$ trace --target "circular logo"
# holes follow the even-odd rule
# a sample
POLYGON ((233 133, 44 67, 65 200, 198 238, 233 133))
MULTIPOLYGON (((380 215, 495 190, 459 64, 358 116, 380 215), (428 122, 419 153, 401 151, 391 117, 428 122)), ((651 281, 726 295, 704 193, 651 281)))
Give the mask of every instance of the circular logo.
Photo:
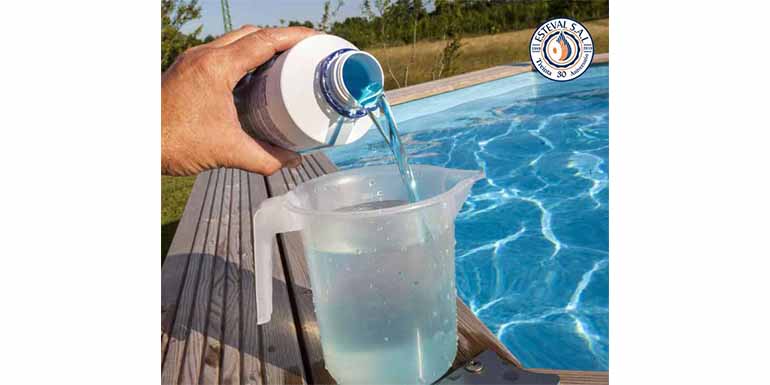
POLYGON ((574 20, 567 18, 557 18, 545 22, 536 29, 530 41, 530 57, 534 68, 546 78, 557 81, 567 81, 575 79, 584 73, 590 65, 593 58, 593 43, 591 35, 585 26, 574 20))

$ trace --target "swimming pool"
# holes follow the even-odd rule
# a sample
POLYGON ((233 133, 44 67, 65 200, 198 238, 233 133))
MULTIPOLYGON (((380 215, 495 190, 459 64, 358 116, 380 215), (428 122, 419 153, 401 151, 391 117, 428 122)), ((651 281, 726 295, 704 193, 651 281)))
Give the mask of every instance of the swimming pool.
MULTIPOLYGON (((609 193, 608 178, 608 69, 607 65, 592 67, 577 80, 561 83, 550 81, 535 73, 526 73, 395 106, 394 110, 411 162, 463 169, 484 169, 487 179, 476 184, 456 220, 456 268, 458 293, 474 312, 527 367, 590 370, 608 370, 608 197, 609 193)), ((350 145, 325 150, 340 169, 393 163, 392 154, 376 130, 370 130, 364 138, 350 145)))

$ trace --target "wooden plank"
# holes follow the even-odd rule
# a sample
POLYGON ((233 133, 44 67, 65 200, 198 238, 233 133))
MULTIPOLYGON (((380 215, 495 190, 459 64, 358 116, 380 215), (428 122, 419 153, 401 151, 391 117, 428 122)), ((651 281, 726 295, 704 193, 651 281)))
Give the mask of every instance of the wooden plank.
POLYGON ((407 87, 387 91, 386 96, 391 104, 395 105, 435 95, 476 85, 526 72, 530 72, 533 69, 528 61, 523 63, 515 63, 508 65, 502 65, 457 75, 450 77, 422 83, 407 87))
POLYGON ((457 296, 457 317, 458 339, 458 353, 452 366, 452 370, 461 366, 469 360, 487 349, 493 350, 502 358, 510 362, 519 367, 523 366, 514 356, 497 338, 486 326, 482 321, 478 319, 461 299, 457 296))
POLYGON ((310 179, 308 174, 304 167, 303 166, 301 162, 298 167, 291 169, 294 173, 299 179, 297 180, 302 181, 308 180, 310 179))
POLYGON ((297 175, 296 177, 296 171, 293 169, 289 169, 285 168, 280 171, 289 187, 287 188, 290 190, 296 187, 301 181, 297 175))
POLYGON ((556 374, 560 376, 560 385, 605 385, 609 384, 609 373, 606 371, 583 371, 565 370, 543 369, 528 369, 527 370, 535 372, 556 374))
POLYGON ((194 184, 178 226, 177 231, 168 251, 165 261, 162 267, 161 319, 162 339, 161 348, 162 352, 162 363, 166 355, 168 343, 176 314, 177 305, 180 298, 185 277, 189 268, 190 256, 195 239, 196 231, 198 225, 204 212, 204 202, 209 185, 211 172, 204 172, 197 177, 194 184))
POLYGON ((240 336, 241 352, 241 383, 248 385, 257 385, 263 383, 263 370, 261 362, 261 329, 257 324, 257 307, 255 289, 255 278, 254 274, 255 264, 253 252, 252 214, 259 203, 266 198, 266 194, 255 191, 257 183, 262 182, 264 178, 241 171, 240 178, 242 187, 241 202, 241 222, 240 237, 242 246, 240 280, 241 306, 241 322, 240 326, 242 331, 240 336), (254 183, 249 180, 255 178, 254 183))
MULTIPOLYGON (((282 252, 285 259, 287 275, 294 295, 293 300, 296 308, 296 312, 299 322, 305 356, 310 373, 309 377, 313 384, 337 384, 334 379, 325 368, 320 340, 320 335, 316 319, 305 255, 299 232, 292 232, 279 235, 282 246, 282 252)), ((266 179, 272 197, 284 194, 298 182, 301 183, 304 179, 298 181, 292 178, 291 171, 284 169, 266 179)), ((310 157, 303 158, 303 162, 308 162, 310 157)))
MULTIPOLYGON (((203 213, 197 226, 191 251, 188 257, 188 265, 181 294, 177 303, 176 314, 174 318, 172 329, 162 367, 162 384, 178 384, 183 359, 191 332, 190 323, 195 302, 200 275, 201 265, 204 259, 201 251, 206 241, 214 208, 214 201, 213 196, 220 183, 220 174, 218 170, 210 171, 208 187, 204 200, 203 213)), ((183 237, 188 228, 180 226, 177 230, 183 237)))
POLYGON ((242 184, 246 184, 242 180, 243 170, 233 170, 230 213, 230 224, 227 236, 227 262, 225 268, 224 306, 222 360, 219 382, 226 385, 235 384, 240 384, 240 360, 240 328, 241 308, 240 293, 241 289, 240 282, 241 259, 242 247, 249 248, 247 243, 241 244, 241 220, 242 184))
MULTIPOLYGON (((270 323, 261 326, 263 378, 265 384, 308 384, 305 371, 293 313, 291 307, 290 298, 279 247, 275 239, 272 256, 273 260, 273 311, 270 323)), ((260 201, 268 196, 264 178, 256 175, 250 175, 250 185, 253 201, 260 201)), ((258 205, 252 204, 252 218, 258 205)), ((258 258, 263 256, 254 256, 258 258)))
POLYGON ((225 307, 225 280, 226 266, 228 262, 228 246, 230 222, 230 214, 232 207, 233 173, 233 169, 224 169, 225 177, 223 192, 222 206, 219 219, 219 226, 216 237, 215 250, 211 256, 213 263, 212 281, 207 316, 207 323, 202 358, 200 378, 199 382, 205 384, 215 384, 219 382, 220 374, 220 366, 222 362, 223 345, 223 322, 225 307))
POLYGON ((190 329, 185 351, 182 360, 182 367, 179 380, 181 384, 198 384, 201 373, 203 357, 205 351, 207 326, 214 273, 218 236, 220 229, 221 215, 225 200, 229 201, 229 197, 225 198, 226 174, 226 169, 218 169, 219 181, 215 190, 213 207, 205 243, 201 252, 201 265, 190 323, 190 329))
POLYGON ((316 176, 324 175, 325 174, 316 161, 312 155, 304 155, 302 163, 303 167, 310 171, 310 173, 316 176))
POLYGON ((321 152, 317 152, 312 154, 312 158, 320 169, 324 174, 328 174, 337 171, 337 167, 333 163, 326 155, 321 152))

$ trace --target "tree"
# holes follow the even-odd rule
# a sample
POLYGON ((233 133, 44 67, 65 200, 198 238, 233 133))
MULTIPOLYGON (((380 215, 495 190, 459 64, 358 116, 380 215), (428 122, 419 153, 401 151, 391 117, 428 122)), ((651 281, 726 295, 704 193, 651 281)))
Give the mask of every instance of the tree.
POLYGON ((438 56, 432 72, 433 80, 450 75, 454 72, 456 60, 459 56, 462 45, 461 39, 462 25, 464 17, 462 4, 455 1, 437 0, 435 4, 436 6, 436 13, 441 15, 441 19, 443 22, 443 39, 448 39, 446 45, 438 56))
POLYGON ((202 26, 197 27, 194 31, 188 34, 181 32, 182 26, 191 21, 199 18, 201 9, 196 0, 190 0, 188 3, 183 0, 161 0, 161 70, 163 71, 171 65, 178 55, 191 47, 201 43, 198 37, 202 30, 202 26))
POLYGON ((332 11, 331 0, 326 0, 323 5, 323 11, 321 21, 319 24, 319 28, 321 31, 328 32, 330 31, 330 24, 337 14, 340 9, 344 4, 344 0, 337 0, 336 5, 332 11))
POLYGON ((412 0, 411 2, 407 1, 409 8, 409 13, 411 18, 412 36, 412 44, 410 60, 405 67, 404 74, 404 87, 408 86, 409 67, 416 61, 416 47, 419 21, 426 15, 426 10, 423 4, 422 0, 412 0))
POLYGON ((292 20, 291 19, 288 23, 288 26, 292 27, 293 26, 300 26, 310 28, 314 28, 314 24, 311 21, 307 20, 303 22, 292 20))

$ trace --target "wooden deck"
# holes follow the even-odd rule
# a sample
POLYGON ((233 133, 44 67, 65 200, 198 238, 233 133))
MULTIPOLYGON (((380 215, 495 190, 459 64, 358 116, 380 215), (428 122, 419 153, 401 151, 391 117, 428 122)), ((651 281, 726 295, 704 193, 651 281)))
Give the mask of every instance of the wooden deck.
MULTIPOLYGON (((324 368, 318 330, 303 248, 297 233, 278 234, 273 252, 273 314, 269 324, 257 325, 252 232, 252 218, 260 202, 269 197, 280 195, 306 180, 336 171, 335 165, 321 152, 303 157, 303 164, 298 169, 284 169, 269 177, 232 169, 220 169, 204 172, 197 178, 162 268, 162 317, 161 324, 162 384, 335 384, 334 380, 324 368)), ((505 360, 520 366, 515 358, 458 297, 458 349, 453 370, 484 350, 492 350, 505 360)), ((532 70, 530 65, 513 65, 496 67, 387 92, 392 105, 532 70)), ((608 372, 527 369, 532 371, 559 374, 562 385, 593 384, 608 384, 608 372)), ((595 56, 594 62, 607 62, 607 54, 595 56)))

